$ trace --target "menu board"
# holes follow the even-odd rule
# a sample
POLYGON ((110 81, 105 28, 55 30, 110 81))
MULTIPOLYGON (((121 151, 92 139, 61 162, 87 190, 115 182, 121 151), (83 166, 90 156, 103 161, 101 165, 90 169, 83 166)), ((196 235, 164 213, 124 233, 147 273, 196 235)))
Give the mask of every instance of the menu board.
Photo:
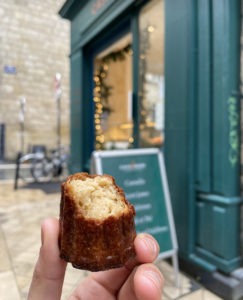
POLYGON ((169 256, 172 252, 177 251, 177 243, 173 218, 167 181, 163 157, 161 150, 157 149, 141 149, 102 151, 95 151, 92 156, 93 172, 99 174, 108 174, 114 177, 117 185, 123 188, 127 200, 134 205, 136 213, 135 224, 137 233, 145 232, 151 234, 158 242, 160 246, 161 257, 169 256))

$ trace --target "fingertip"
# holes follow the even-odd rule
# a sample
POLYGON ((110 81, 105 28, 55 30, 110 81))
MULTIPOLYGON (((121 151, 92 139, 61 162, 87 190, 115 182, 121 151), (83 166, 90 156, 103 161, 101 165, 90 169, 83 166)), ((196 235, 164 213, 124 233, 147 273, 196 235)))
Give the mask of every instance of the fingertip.
POLYGON ((138 267, 136 272, 134 276, 134 290, 136 295, 138 299, 145 300, 160 300, 162 296, 162 292, 164 281, 163 277, 159 270, 153 265, 152 264, 148 264, 146 265, 142 265, 138 267))
POLYGON ((47 235, 49 235, 50 232, 52 236, 55 236, 59 234, 59 221, 55 218, 46 218, 48 219, 44 219, 41 224, 41 237, 42 245, 43 245, 46 239, 47 235))
MULTIPOLYGON (((61 274, 66 266, 66 262, 61 259, 60 256, 60 252, 58 243, 59 231, 59 221, 55 218, 47 218, 42 221, 41 228, 41 233, 42 245, 40 249, 39 260, 41 266, 49 266, 51 269, 51 266, 55 266, 55 268, 59 273, 59 269, 61 269, 61 274)), ((50 271, 49 267, 47 270, 43 270, 42 272, 47 273, 51 272, 50 271)), ((54 269, 53 272, 54 274, 54 269)))
POLYGON ((41 226, 41 228, 45 229, 46 228, 52 227, 56 229, 58 226, 59 228, 59 222, 57 218, 47 218, 43 220, 41 226))
POLYGON ((159 251, 159 247, 158 243, 151 235, 143 233, 144 234, 139 234, 136 238, 134 242, 137 260, 140 262, 144 263, 148 263, 152 262, 157 258, 159 251))
POLYGON ((42 243, 41 252, 44 256, 44 257, 48 258, 48 256, 59 258, 59 248, 58 244, 59 232, 59 223, 57 219, 55 218, 48 218, 44 220, 43 219, 41 226, 41 239, 42 243))

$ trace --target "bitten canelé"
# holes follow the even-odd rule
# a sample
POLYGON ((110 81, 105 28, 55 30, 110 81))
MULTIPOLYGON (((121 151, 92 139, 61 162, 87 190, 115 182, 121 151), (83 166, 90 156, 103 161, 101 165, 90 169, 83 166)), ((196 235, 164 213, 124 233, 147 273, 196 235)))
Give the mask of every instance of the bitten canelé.
POLYGON ((114 178, 108 175, 90 175, 86 173, 78 173, 68 177, 66 181, 61 185, 60 224, 60 235, 59 239, 60 253, 61 258, 71 263, 76 268, 94 271, 98 271, 121 267, 131 258, 135 256, 134 241, 136 235, 134 221, 135 211, 133 206, 125 198, 123 190, 116 185, 114 178))

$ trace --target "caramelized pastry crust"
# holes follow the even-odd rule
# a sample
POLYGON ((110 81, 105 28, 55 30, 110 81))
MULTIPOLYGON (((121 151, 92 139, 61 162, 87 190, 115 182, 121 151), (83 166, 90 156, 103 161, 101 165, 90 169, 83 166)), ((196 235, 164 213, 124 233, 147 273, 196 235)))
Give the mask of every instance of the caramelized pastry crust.
POLYGON ((59 242, 61 258, 71 263, 76 268, 94 271, 98 271, 121 267, 131 258, 135 256, 134 241, 136 235, 134 221, 135 211, 133 206, 125 198, 123 190, 116 185, 114 178, 108 175, 90 175, 86 173, 77 173, 70 176, 61 186, 60 223, 60 235, 59 242))

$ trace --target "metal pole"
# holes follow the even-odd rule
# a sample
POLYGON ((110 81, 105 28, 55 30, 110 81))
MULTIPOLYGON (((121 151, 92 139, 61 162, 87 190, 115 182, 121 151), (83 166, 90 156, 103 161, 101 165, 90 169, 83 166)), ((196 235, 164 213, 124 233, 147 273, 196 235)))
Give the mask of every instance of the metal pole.
POLYGON ((61 139, 61 97, 59 96, 57 100, 57 146, 59 155, 60 155, 61 139))
POLYGON ((18 188, 19 171, 20 167, 20 159, 22 155, 21 152, 18 152, 16 162, 15 176, 14 189, 17 190, 18 188))
POLYGON ((4 160, 5 152, 4 154, 5 150, 5 124, 3 123, 1 124, 0 125, 0 161, 3 161, 4 160))
POLYGON ((60 73, 56 73, 55 80, 55 93, 57 104, 57 148, 59 157, 60 157, 61 145, 61 75, 60 73))
POLYGON ((24 153, 24 122, 22 122, 20 123, 21 131, 21 153, 24 153))
POLYGON ((25 98, 21 98, 20 101, 20 111, 19 115, 20 127, 20 136, 21 142, 20 140, 21 149, 21 153, 24 153, 24 116, 25 104, 26 100, 25 98))

